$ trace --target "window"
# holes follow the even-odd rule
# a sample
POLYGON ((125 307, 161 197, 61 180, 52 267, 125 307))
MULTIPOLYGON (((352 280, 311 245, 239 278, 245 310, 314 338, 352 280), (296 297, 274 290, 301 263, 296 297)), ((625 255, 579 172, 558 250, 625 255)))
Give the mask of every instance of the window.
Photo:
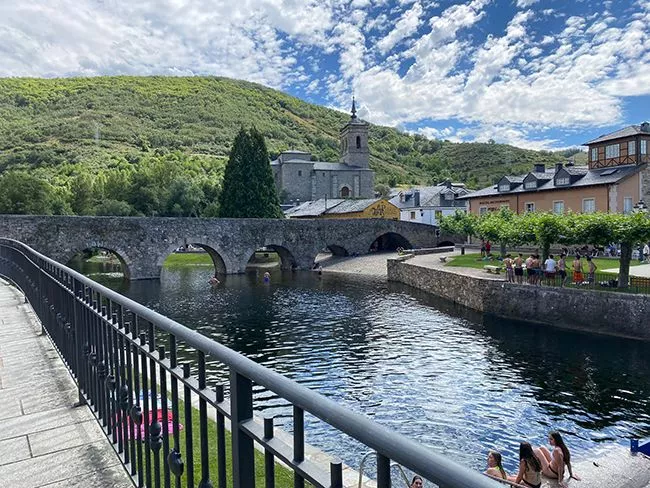
POLYGON ((341 198, 349 198, 351 193, 351 192, 349 188, 350 187, 344 186, 341 189, 340 194, 341 198))
POLYGON ((508 183, 503 183, 499 185, 499 191, 501 192, 505 192, 510 191, 510 184, 508 183))
POLYGON ((554 201, 553 204, 553 213, 558 214, 563 214, 564 212, 564 201, 554 201))
POLYGON ((302 176, 302 171, 300 170, 298 170, 298 175, 299 177, 302 176))
POLYGON ((453 200, 454 198, 454 194, 452 193, 445 193, 444 195, 444 199, 447 200, 453 200))
POLYGON ((613 144, 615 145, 610 145, 606 146, 606 158, 615 158, 619 157, 620 153, 620 145, 618 144, 613 144))
POLYGON ((416 218, 416 213, 415 211, 411 211, 410 214, 410 218, 411 220, 415 220, 416 218))
POLYGON ((479 208, 479 215, 483 215, 487 213, 488 209, 488 208, 484 206, 479 208))
POLYGON ((436 210, 435 213, 435 219, 438 221, 442 218, 443 214, 441 210, 436 210))
POLYGON ((597 161, 598 159, 598 148, 592 148, 591 151, 591 161, 597 161))
POLYGON ((641 140, 640 143, 640 154, 644 154, 643 155, 647 154, 647 140, 641 140))
POLYGON ((569 185, 570 181, 570 178, 567 176, 564 176, 556 178, 555 183, 556 186, 562 186, 569 185))
POLYGON ((533 202, 528 202, 526 203, 525 204, 525 212, 534 212, 535 210, 535 203, 533 202))
POLYGON ((537 182, 536 180, 532 180, 527 182, 524 184, 525 189, 536 189, 537 187, 537 182))
POLYGON ((634 155, 636 152, 636 142, 634 141, 629 141, 628 144, 628 155, 634 155))
POLYGON ((356 138, 356 148, 359 149, 361 148, 361 138, 362 137, 358 136, 356 138))
POLYGON ((587 199, 583 199, 582 209, 583 213, 593 213, 596 211, 595 200, 594 198, 585 198, 587 199))
POLYGON ((628 214, 632 212, 633 210, 633 201, 632 197, 625 197, 624 200, 623 208, 624 214, 628 214))

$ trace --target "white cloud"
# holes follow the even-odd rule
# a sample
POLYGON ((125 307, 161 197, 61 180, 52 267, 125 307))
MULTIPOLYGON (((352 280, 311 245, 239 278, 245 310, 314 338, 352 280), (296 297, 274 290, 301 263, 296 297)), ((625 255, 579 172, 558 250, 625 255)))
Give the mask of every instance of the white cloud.
POLYGON ((518 8, 527 8, 538 2, 540 0, 517 0, 516 4, 518 8))
POLYGON ((419 2, 416 2, 411 9, 405 12, 398 21, 393 29, 382 39, 376 44, 382 54, 384 54, 389 51, 400 41, 410 36, 416 32, 421 23, 421 17, 423 12, 423 8, 419 2))

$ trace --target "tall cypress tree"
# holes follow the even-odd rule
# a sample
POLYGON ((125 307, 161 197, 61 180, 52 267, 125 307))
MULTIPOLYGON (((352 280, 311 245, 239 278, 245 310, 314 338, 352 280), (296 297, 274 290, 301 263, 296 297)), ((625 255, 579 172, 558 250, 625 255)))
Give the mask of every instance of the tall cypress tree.
POLYGON ((231 218, 282 218, 283 214, 281 209, 265 142, 263 135, 253 127, 248 131, 242 128, 235 138, 228 162, 225 170, 222 191, 220 197, 220 205, 219 216, 231 218))

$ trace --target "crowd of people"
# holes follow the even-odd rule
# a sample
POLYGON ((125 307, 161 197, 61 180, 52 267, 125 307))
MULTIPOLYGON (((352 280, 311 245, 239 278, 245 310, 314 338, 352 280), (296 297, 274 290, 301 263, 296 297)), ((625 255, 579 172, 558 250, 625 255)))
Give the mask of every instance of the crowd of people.
MULTIPOLYGON (((557 480, 559 487, 566 488, 565 477, 568 472, 568 479, 581 480, 573 471, 570 452, 559 432, 550 432, 548 439, 553 451, 544 446, 533 448, 529 442, 521 442, 519 452, 519 461, 517 473, 509 475, 503 467, 501 454, 496 451, 490 451, 487 458, 487 469, 484 474, 497 480, 507 481, 524 488, 540 488, 542 484, 542 475, 553 480, 557 480)), ((424 488, 424 483, 422 478, 416 474, 411 481, 410 488, 424 488)))
POLYGON ((527 284, 538 285, 545 283, 549 285, 555 285, 558 279, 560 286, 565 286, 570 278, 574 284, 594 284, 597 266, 591 256, 586 256, 583 262, 581 254, 577 254, 569 264, 566 253, 562 253, 557 260, 552 254, 543 262, 538 254, 531 254, 524 260, 522 252, 518 254, 514 259, 511 254, 507 254, 503 260, 507 281, 514 283, 523 284, 525 279, 527 284), (573 272, 569 276, 569 271, 573 272))

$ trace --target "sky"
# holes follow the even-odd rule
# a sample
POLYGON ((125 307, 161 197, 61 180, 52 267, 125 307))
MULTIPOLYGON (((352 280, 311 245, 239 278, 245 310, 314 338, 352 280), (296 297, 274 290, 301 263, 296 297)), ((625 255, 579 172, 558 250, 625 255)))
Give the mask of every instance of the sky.
POLYGON ((349 110, 352 95, 356 96, 360 116, 370 122, 396 127, 401 130, 454 141, 486 141, 490 139, 532 149, 560 149, 581 144, 601 134, 650 119, 650 0, 125 0, 0 0, 0 76, 60 77, 110 75, 214 75, 254 81, 328 107, 349 110))

